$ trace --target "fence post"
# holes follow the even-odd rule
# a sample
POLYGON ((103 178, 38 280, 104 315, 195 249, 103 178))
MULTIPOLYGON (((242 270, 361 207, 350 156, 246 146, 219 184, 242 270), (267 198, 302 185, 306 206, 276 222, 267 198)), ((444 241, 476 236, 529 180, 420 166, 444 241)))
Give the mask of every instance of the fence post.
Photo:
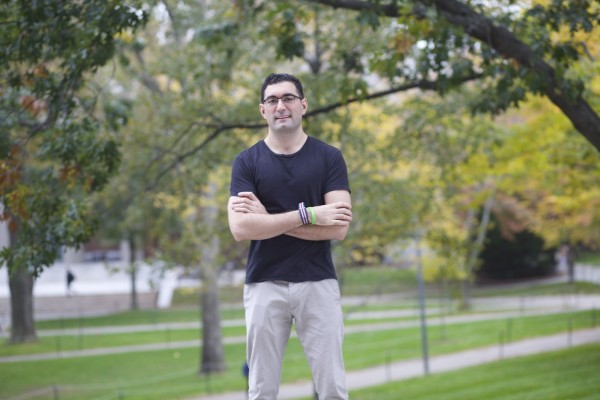
POLYGON ((60 358, 61 348, 61 336, 59 333, 55 338, 55 342, 56 352, 57 358, 60 358))
POLYGON ((572 340, 573 322, 572 317, 569 317, 568 320, 568 347, 571 347, 572 345, 572 340))
POLYGON ((507 333, 506 342, 508 343, 512 342, 512 320, 513 319, 509 318, 507 320, 507 328, 506 326, 507 333))
POLYGON ((210 370, 204 373, 205 377, 205 390, 208 395, 212 394, 211 393, 211 387, 210 376, 211 374, 210 370))
POLYGON ((386 381, 389 382, 391 381, 391 356, 389 351, 387 351, 386 354, 386 381))
POLYGON ((78 341, 78 347, 80 350, 83 349, 83 338, 84 340, 83 333, 84 320, 81 310, 79 314, 79 318, 78 341))

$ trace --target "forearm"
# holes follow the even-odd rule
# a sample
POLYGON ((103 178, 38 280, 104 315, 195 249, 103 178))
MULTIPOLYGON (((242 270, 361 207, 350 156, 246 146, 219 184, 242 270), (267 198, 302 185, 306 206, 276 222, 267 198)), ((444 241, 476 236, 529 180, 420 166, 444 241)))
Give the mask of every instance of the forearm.
POLYGON ((298 211, 294 211, 277 214, 245 213, 232 211, 229 217, 229 223, 232 234, 237 241, 248 240, 263 240, 272 238, 288 232, 301 226, 302 224, 298 211))
POLYGON ((303 225, 284 233, 285 234, 299 239, 315 241, 324 240, 343 240, 345 237, 348 230, 348 226, 331 226, 309 225, 303 225))
MULTIPOLYGON (((260 240, 269 239, 284 234, 307 240, 330 240, 334 239, 341 240, 345 237, 349 224, 352 219, 351 204, 347 201, 340 201, 310 208, 312 226, 307 224, 308 220, 302 218, 301 213, 297 210, 276 214, 269 214, 258 198, 252 192, 241 192, 236 196, 231 196, 228 205, 228 214, 230 230, 236 240, 260 240)), ((336 195, 326 194, 326 201, 336 195)))

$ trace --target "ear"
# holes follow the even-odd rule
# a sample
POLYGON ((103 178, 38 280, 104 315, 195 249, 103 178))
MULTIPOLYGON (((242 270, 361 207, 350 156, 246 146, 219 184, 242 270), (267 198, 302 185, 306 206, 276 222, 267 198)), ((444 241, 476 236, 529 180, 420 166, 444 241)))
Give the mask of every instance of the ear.
POLYGON ((305 98, 304 97, 301 101, 301 102, 303 109, 303 115, 306 114, 306 113, 308 109, 308 100, 305 98))
POLYGON ((266 111, 265 106, 261 103, 259 103, 259 111, 261 115, 265 120, 266 118, 266 111))

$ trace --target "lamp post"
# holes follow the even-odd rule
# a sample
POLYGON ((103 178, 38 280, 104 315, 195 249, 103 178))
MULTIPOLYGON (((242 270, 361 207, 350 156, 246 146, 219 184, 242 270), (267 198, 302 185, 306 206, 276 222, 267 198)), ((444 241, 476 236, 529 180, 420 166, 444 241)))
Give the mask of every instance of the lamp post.
POLYGON ((427 325, 426 316, 425 298, 422 265, 422 257, 420 244, 422 233, 419 227, 418 229, 418 224, 415 224, 415 233, 414 237, 415 243, 415 249, 417 269, 418 293, 420 316, 422 350, 422 352, 424 371, 425 376, 429 374, 428 345, 427 325))

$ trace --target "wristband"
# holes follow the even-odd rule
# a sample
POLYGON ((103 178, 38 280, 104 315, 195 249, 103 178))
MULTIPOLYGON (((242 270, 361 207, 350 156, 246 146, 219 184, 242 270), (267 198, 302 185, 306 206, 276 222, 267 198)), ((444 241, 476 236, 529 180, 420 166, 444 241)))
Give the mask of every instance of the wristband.
POLYGON ((302 224, 304 225, 309 224, 309 217, 307 213, 306 206, 305 208, 304 202, 300 202, 298 206, 300 216, 302 224))
POLYGON ((311 225, 315 225, 316 223, 316 213, 314 209, 314 207, 309 207, 308 210, 309 210, 311 215, 311 219, 310 223, 311 225))

